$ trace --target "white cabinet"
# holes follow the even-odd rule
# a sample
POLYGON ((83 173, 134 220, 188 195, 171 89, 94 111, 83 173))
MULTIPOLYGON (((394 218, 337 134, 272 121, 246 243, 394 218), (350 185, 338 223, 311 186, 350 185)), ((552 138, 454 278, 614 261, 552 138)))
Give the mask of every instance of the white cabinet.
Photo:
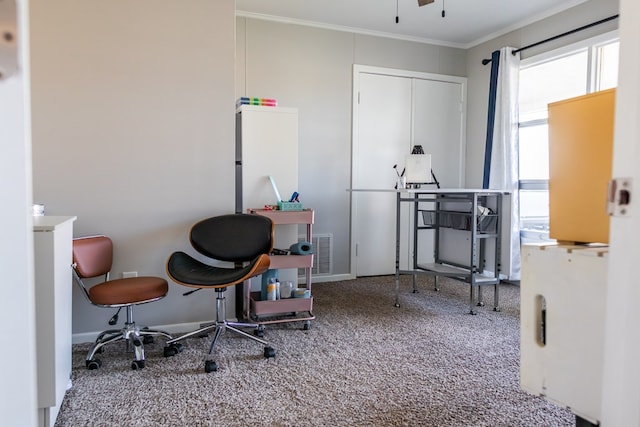
POLYGON ((601 397, 604 344, 605 310, 608 258, 608 247, 556 245, 522 245, 521 307, 521 387, 531 393, 544 396, 557 404, 570 408, 574 414, 594 424, 601 420, 601 397))
MULTIPOLYGON (((282 199, 288 200, 294 191, 298 191, 298 110, 294 108, 273 107, 242 105, 236 111, 236 198, 235 209, 238 214, 250 208, 261 208, 267 205, 275 205, 278 201, 268 177, 273 177, 282 199)), ((298 225, 278 224, 276 228, 274 248, 287 249, 293 244, 298 242, 298 225)), ((280 280, 287 280, 297 284, 297 271, 293 269, 279 271, 280 280)), ((236 297, 236 313, 240 314, 243 310, 241 298, 236 297)), ((260 287, 260 278, 252 280, 254 289, 260 287)), ((236 296, 242 292, 240 285, 236 290, 236 296)))
POLYGON ((73 222, 77 217, 61 216, 34 216, 34 254, 35 276, 36 322, 37 375, 39 426, 53 426, 66 391, 70 384, 72 341, 72 275, 71 271, 72 257, 73 222))
MULTIPOLYGON (((267 176, 273 176, 282 198, 288 200, 292 193, 298 190, 298 110, 291 108, 242 105, 236 113, 236 212, 240 213, 249 208, 260 208, 267 204, 272 205, 278 202, 267 176)), ((297 242, 297 234, 291 242, 297 242)))

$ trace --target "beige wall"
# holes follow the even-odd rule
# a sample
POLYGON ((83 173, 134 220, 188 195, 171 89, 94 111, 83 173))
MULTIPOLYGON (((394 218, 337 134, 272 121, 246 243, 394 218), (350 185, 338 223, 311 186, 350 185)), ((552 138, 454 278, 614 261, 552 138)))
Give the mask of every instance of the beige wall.
POLYGON ((466 70, 465 50, 322 29, 246 18, 237 18, 236 96, 267 97, 276 98, 280 106, 299 108, 299 191, 306 206, 312 207, 316 210, 314 233, 332 233, 334 237, 333 258, 335 276, 349 274, 349 232, 350 216, 349 195, 345 190, 350 187, 351 166, 352 84, 354 64, 459 76, 463 76, 466 70))
MULTIPOLYGON (((45 204, 48 214, 77 215, 76 235, 107 233, 116 242, 115 274, 130 270, 143 274, 165 275, 164 262, 172 250, 189 249, 187 238, 189 226, 199 218, 233 210, 234 101, 240 95, 277 98, 281 106, 299 108, 300 177, 299 190, 306 205, 316 209, 314 232, 334 234, 334 274, 341 275, 349 272, 349 197, 351 141, 352 66, 357 64, 468 77, 467 160, 467 186, 481 184, 489 68, 479 64, 493 50, 507 44, 519 47, 616 13, 616 0, 593 0, 564 13, 466 50, 246 18, 234 18, 233 0, 179 2, 175 0, 110 1, 34 0, 32 5, 33 119, 34 199, 45 204)), ((172 284, 169 297, 159 303, 140 307, 139 316, 154 326, 212 319, 212 298, 182 298, 182 288, 172 284)), ((74 300, 74 332, 102 330, 110 314, 86 303, 76 289, 74 300)), ((616 21, 541 48, 545 49, 617 27, 616 21)))
MULTIPOLYGON (((617 13, 617 0, 592 0, 569 10, 466 50, 289 24, 239 17, 237 21, 236 96, 277 97, 279 105, 298 108, 300 112, 300 192, 306 205, 316 209, 315 233, 334 233, 334 274, 348 273, 349 252, 349 199, 344 190, 350 186, 351 145, 352 65, 357 64, 467 77, 468 83, 466 166, 465 177, 467 187, 477 188, 482 185, 490 66, 482 66, 481 60, 490 56, 492 51, 505 46, 519 47, 545 39, 617 13)), ((616 20, 521 53, 523 58, 615 29, 618 24, 616 20)))
MULTIPOLYGON (((233 0, 192 0, 187 2, 172 0, 112 0, 108 2, 97 0, 33 0, 31 8, 33 140, 33 167, 34 199, 44 204, 48 215, 77 215, 74 234, 78 236, 102 233, 112 236, 115 244, 114 278, 124 271, 137 271, 139 275, 165 275, 165 262, 172 251, 188 249, 187 233, 192 222, 210 215, 234 211, 234 115, 234 70, 235 4, 233 0)), ((169 296, 160 302, 138 307, 138 317, 151 325, 197 321, 213 318, 214 297, 182 297, 183 287, 171 284, 169 296)), ((106 329, 111 311, 90 306, 74 288, 74 333, 106 329)))

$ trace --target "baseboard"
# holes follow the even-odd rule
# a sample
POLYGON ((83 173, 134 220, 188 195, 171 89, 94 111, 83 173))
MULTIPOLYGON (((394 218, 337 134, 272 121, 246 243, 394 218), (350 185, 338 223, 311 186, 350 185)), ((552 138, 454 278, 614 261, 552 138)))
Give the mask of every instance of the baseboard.
POLYGON ((350 274, 335 274, 333 275, 313 276, 312 278, 312 285, 314 284, 313 283, 330 282, 342 281, 355 279, 356 277, 350 274))

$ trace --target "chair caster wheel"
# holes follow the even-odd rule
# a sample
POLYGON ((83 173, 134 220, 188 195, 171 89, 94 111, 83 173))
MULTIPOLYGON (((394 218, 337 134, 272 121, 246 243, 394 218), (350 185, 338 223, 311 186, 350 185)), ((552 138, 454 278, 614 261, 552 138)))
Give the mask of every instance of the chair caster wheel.
POLYGON ((154 337, 150 335, 146 335, 144 336, 143 337, 143 341, 142 339, 143 344, 153 344, 154 342, 154 337))
POLYGON ((96 358, 96 359, 91 360, 87 360, 85 361, 86 367, 89 370, 93 370, 98 369, 100 368, 102 363, 101 360, 96 358))
POLYGON ((264 348, 264 357, 267 358, 275 358, 276 353, 274 348, 268 346, 264 348))
POLYGON ((174 356, 183 351, 183 345, 179 343, 175 344, 171 344, 165 347, 163 351, 164 357, 170 357, 174 356))
POLYGON ((261 338, 265 336, 264 328, 265 327, 261 326, 259 327, 253 331, 254 335, 261 338))
POLYGON ((217 365, 215 361, 214 361, 209 360, 205 361, 205 372, 208 373, 217 371, 218 369, 217 365))
POLYGON ((145 366, 145 360, 134 360, 131 365, 131 369, 134 370, 143 369, 145 366))

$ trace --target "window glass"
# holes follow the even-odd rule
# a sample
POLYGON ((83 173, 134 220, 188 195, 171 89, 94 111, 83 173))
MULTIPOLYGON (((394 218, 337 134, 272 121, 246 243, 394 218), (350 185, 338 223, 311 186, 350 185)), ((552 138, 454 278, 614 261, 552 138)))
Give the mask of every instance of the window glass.
POLYGON ((539 62, 528 60, 520 69, 519 104, 519 172, 520 188, 519 192, 521 237, 525 240, 548 240, 549 217, 549 193, 546 189, 549 177, 548 119, 547 104, 582 95, 589 92, 613 88, 617 86, 618 74, 619 42, 600 38, 599 40, 585 43, 570 52, 553 57, 544 55, 539 62))
POLYGON ((599 47, 598 49, 599 65, 597 90, 603 90, 617 87, 618 75, 619 49, 619 42, 615 42, 599 47))
POLYGON ((584 49, 575 53, 550 61, 525 68, 520 70, 519 104, 519 120, 523 122, 547 118, 547 104, 553 102, 585 94, 587 90, 588 50, 584 49))
POLYGON ((549 199, 549 193, 545 190, 520 190, 519 194, 521 225, 520 224, 521 229, 536 231, 548 231, 549 199))
POLYGON ((549 179, 549 161, 548 138, 548 127, 546 123, 534 126, 520 127, 519 132, 519 179, 523 180, 544 179, 549 179))

